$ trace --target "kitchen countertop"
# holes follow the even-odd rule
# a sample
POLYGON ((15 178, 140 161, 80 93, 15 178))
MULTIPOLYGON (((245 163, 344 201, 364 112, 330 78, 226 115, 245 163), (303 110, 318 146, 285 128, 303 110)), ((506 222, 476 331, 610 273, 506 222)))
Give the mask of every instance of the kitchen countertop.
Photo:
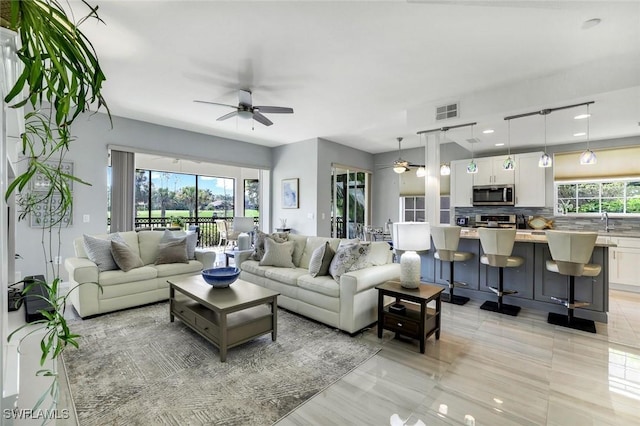
MULTIPOLYGON (((544 231, 530 230, 517 230, 515 242, 520 242, 547 243, 547 239, 544 231)), ((614 236, 613 233, 599 233, 598 239, 596 241, 596 246, 607 247, 615 247, 616 244, 608 242, 605 237, 610 236, 614 236)), ((461 231, 460 237, 466 239, 479 239, 477 228, 463 228, 461 231)), ((626 237, 629 234, 625 234, 626 237)))

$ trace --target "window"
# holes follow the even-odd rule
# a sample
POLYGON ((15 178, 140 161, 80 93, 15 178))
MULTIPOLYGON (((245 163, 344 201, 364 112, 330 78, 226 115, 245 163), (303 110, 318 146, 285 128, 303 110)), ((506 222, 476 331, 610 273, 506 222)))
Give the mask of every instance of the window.
POLYGON ((404 221, 419 222, 424 222, 426 217, 425 202, 425 196, 404 196, 406 197, 401 197, 401 201, 404 221))
POLYGON ((244 179, 244 215, 248 217, 259 217, 259 179, 244 179))
POLYGON ((614 180, 610 179, 586 182, 555 182, 556 214, 600 214, 605 212, 616 214, 640 214, 640 177, 631 179, 622 179, 614 180))

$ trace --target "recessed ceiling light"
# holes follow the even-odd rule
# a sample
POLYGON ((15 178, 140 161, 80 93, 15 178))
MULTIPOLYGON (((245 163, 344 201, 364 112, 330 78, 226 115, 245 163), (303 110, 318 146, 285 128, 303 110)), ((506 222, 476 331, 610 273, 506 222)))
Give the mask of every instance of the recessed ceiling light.
POLYGON ((572 135, 576 137, 585 136, 586 134, 586 132, 577 132, 579 133, 575 133, 572 135))
POLYGON ((496 143, 495 146, 503 146, 506 144, 502 143, 496 143))
POLYGON ((485 130, 481 133, 488 134, 494 133, 494 130, 492 129, 487 129, 485 130))
POLYGON ((591 116, 589 115, 591 114, 580 114, 576 116, 573 118, 577 120, 585 119, 591 116))
POLYGON ((591 19, 584 21, 581 27, 584 30, 592 28, 596 26, 601 23, 601 19, 599 18, 595 18, 591 19))

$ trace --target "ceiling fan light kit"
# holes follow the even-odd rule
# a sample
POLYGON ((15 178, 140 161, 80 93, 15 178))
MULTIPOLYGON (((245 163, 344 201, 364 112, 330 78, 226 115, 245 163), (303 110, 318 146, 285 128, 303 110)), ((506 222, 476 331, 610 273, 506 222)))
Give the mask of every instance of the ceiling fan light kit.
POLYGON ((420 166, 416 171, 416 176, 419 177, 425 177, 426 175, 426 169, 422 166, 420 166))

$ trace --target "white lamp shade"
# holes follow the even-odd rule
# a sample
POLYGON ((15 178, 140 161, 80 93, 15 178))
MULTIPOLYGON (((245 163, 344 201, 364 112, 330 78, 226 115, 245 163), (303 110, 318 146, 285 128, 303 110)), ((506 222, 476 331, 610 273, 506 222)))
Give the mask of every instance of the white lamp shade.
POLYGON ((395 249, 405 251, 418 251, 430 249, 430 226, 428 222, 398 222, 393 224, 393 230, 392 234, 393 240, 393 245, 395 249))

